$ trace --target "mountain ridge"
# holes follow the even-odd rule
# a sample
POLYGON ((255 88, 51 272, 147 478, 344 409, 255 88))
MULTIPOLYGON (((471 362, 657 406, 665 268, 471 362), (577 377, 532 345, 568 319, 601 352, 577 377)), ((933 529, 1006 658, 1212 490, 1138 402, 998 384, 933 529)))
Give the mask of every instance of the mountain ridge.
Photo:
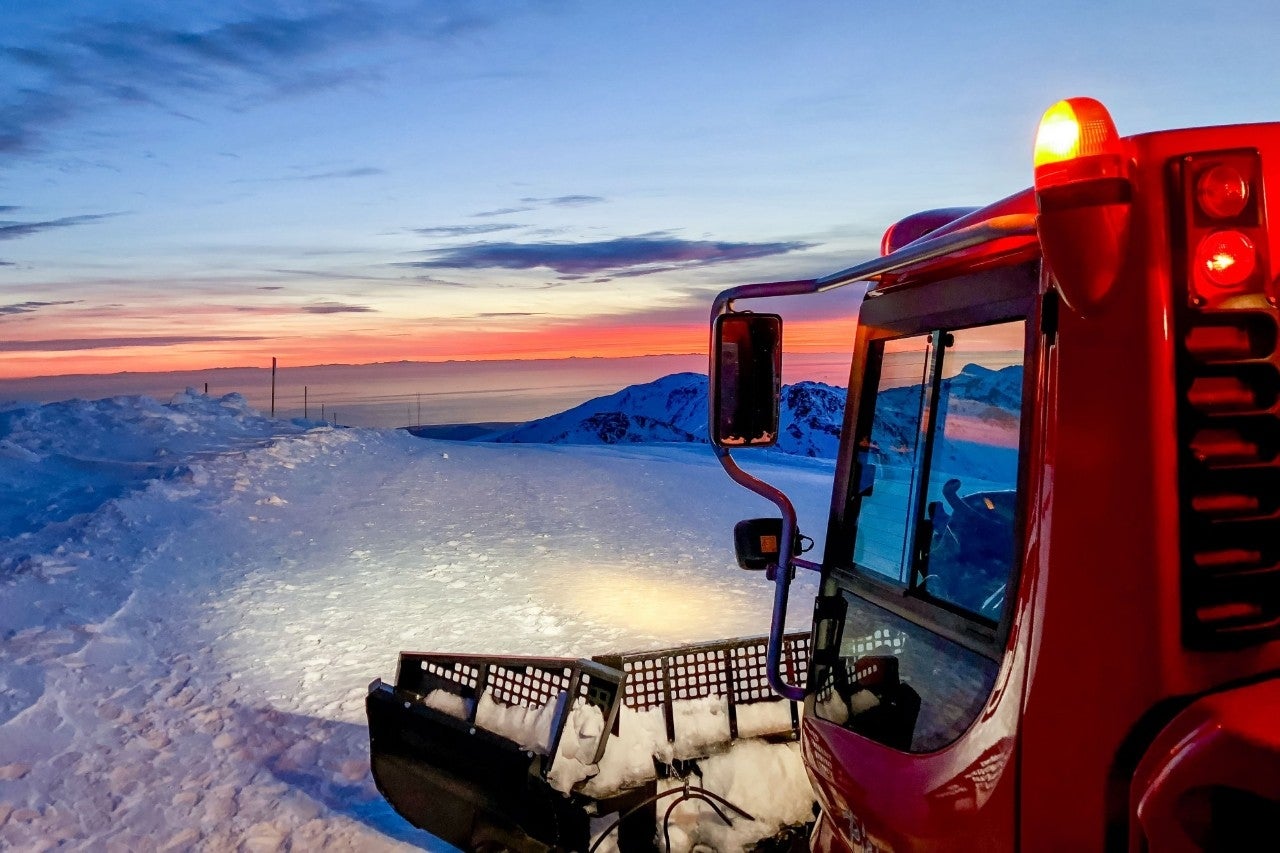
MULTIPOLYGON (((708 443, 708 380, 704 374, 685 372, 667 375, 651 382, 630 385, 615 393, 598 397, 563 412, 535 420, 489 436, 483 440, 505 443, 595 444, 624 444, 657 442, 708 443)), ((846 390, 819 382, 803 381, 783 386, 777 449, 788 454, 832 459, 837 447, 846 390)))
MULTIPOLYGON (((532 420, 473 440, 505 443, 581 444, 708 443, 708 380, 705 374, 681 371, 650 382, 634 384, 553 415, 532 420)), ((941 392, 948 401, 951 420, 964 434, 948 435, 937 450, 947 466, 981 473, 1007 466, 1009 458, 1016 458, 1016 446, 1008 446, 1008 435, 1016 435, 1023 368, 1018 364, 997 370, 971 363, 941 382, 941 392)), ((806 379, 781 387, 778 442, 774 449, 785 454, 833 460, 837 455, 848 389, 806 379)), ((871 450, 877 464, 909 465, 918 425, 922 391, 918 384, 882 389, 876 415, 877 445, 871 450)))

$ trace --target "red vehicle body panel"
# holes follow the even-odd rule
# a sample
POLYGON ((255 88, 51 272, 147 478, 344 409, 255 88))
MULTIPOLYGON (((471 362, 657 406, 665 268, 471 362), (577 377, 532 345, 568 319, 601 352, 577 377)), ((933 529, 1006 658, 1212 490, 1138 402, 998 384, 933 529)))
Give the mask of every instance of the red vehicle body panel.
POLYGON ((1257 826, 1215 827, 1198 803, 1220 791, 1242 791, 1254 797, 1280 803, 1280 724, 1274 714, 1280 703, 1280 681, 1275 679, 1207 696, 1188 707, 1161 732, 1135 774, 1131 807, 1137 818, 1130 831, 1131 848, 1191 853, 1217 841, 1220 848, 1225 840, 1213 837, 1223 830, 1264 846, 1268 839, 1256 837, 1265 832, 1275 843, 1280 807, 1256 816, 1266 822, 1257 826))
MULTIPOLYGON (((889 850, 1083 850, 1163 848, 1168 815, 1179 808, 1176 794, 1203 772, 1207 778, 1262 766, 1275 773, 1264 795, 1279 800, 1280 640, 1237 651, 1191 652, 1182 641, 1177 414, 1174 263, 1171 209, 1177 210, 1168 164, 1186 153, 1257 148, 1270 183, 1280 179, 1280 123, 1163 132, 1131 137, 1133 200, 1125 263, 1101 308, 1086 317, 1062 306, 1053 344, 1041 351, 1034 399, 1025 403, 1033 432, 1016 607, 997 684, 980 718, 955 743, 928 755, 903 753, 807 713, 802 748, 824 812, 810 842, 816 851, 889 850), (1247 679, 1272 680, 1215 696, 1247 679), (1256 747, 1251 762, 1239 760, 1240 750, 1256 747)), ((1035 259, 1040 249, 1034 237, 1008 239, 972 248, 881 279, 877 288, 891 290, 1035 259)), ((997 215, 1033 210, 1035 197, 1030 189, 946 225, 937 234, 997 215)), ((1270 258, 1280 258, 1280 189, 1265 188, 1270 258)), ((1041 277, 1042 292, 1053 285, 1048 269, 1041 277)))

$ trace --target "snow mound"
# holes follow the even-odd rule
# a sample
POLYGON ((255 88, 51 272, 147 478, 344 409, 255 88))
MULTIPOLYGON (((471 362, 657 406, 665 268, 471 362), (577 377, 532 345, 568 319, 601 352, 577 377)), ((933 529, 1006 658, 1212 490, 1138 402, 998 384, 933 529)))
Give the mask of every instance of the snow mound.
POLYGON ((152 480, 190 474, 189 460, 207 454, 252 446, 280 434, 303 432, 307 423, 275 421, 254 411, 239 393, 213 399, 188 388, 164 404, 147 397, 115 397, 96 401, 74 400, 48 404, 11 404, 0 409, 0 492, 6 499, 0 506, 0 538, 12 537, 88 512, 152 480))

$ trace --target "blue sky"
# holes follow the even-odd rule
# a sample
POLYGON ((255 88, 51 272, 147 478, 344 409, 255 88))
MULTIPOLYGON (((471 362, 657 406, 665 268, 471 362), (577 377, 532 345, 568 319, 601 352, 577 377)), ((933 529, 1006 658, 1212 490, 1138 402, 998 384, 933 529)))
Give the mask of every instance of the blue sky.
POLYGON ((1280 118, 1280 10, 1271 3, 1081 3, 984 5, 949 3, 397 2, 376 3, 40 2, 0 8, 0 376, 257 364, 277 352, 294 364, 512 355, 689 351, 714 291, 733 283, 829 273, 871 255, 885 226, 916 209, 990 202, 1028 185, 1034 128, 1043 110, 1062 97, 1087 94, 1107 103, 1121 132, 1280 118))

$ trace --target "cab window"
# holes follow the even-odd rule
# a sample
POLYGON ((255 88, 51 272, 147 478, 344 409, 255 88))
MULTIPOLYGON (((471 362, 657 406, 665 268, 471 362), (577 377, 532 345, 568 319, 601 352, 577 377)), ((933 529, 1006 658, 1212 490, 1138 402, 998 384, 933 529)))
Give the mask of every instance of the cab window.
POLYGON ((851 558, 839 572, 824 604, 839 659, 817 671, 817 714, 896 748, 916 752, 938 750, 958 737, 980 714, 1000 667, 999 633, 1017 571, 1017 516, 1027 322, 1019 319, 968 327, 938 328, 870 342, 863 394, 856 423, 848 514, 853 520, 851 558))
POLYGON ((862 482, 856 511, 853 565, 945 608, 994 624, 1001 617, 1006 583, 1013 568, 1023 373, 1022 321, 965 329, 939 330, 877 344, 879 367, 869 426, 857 439, 857 468, 862 482))

